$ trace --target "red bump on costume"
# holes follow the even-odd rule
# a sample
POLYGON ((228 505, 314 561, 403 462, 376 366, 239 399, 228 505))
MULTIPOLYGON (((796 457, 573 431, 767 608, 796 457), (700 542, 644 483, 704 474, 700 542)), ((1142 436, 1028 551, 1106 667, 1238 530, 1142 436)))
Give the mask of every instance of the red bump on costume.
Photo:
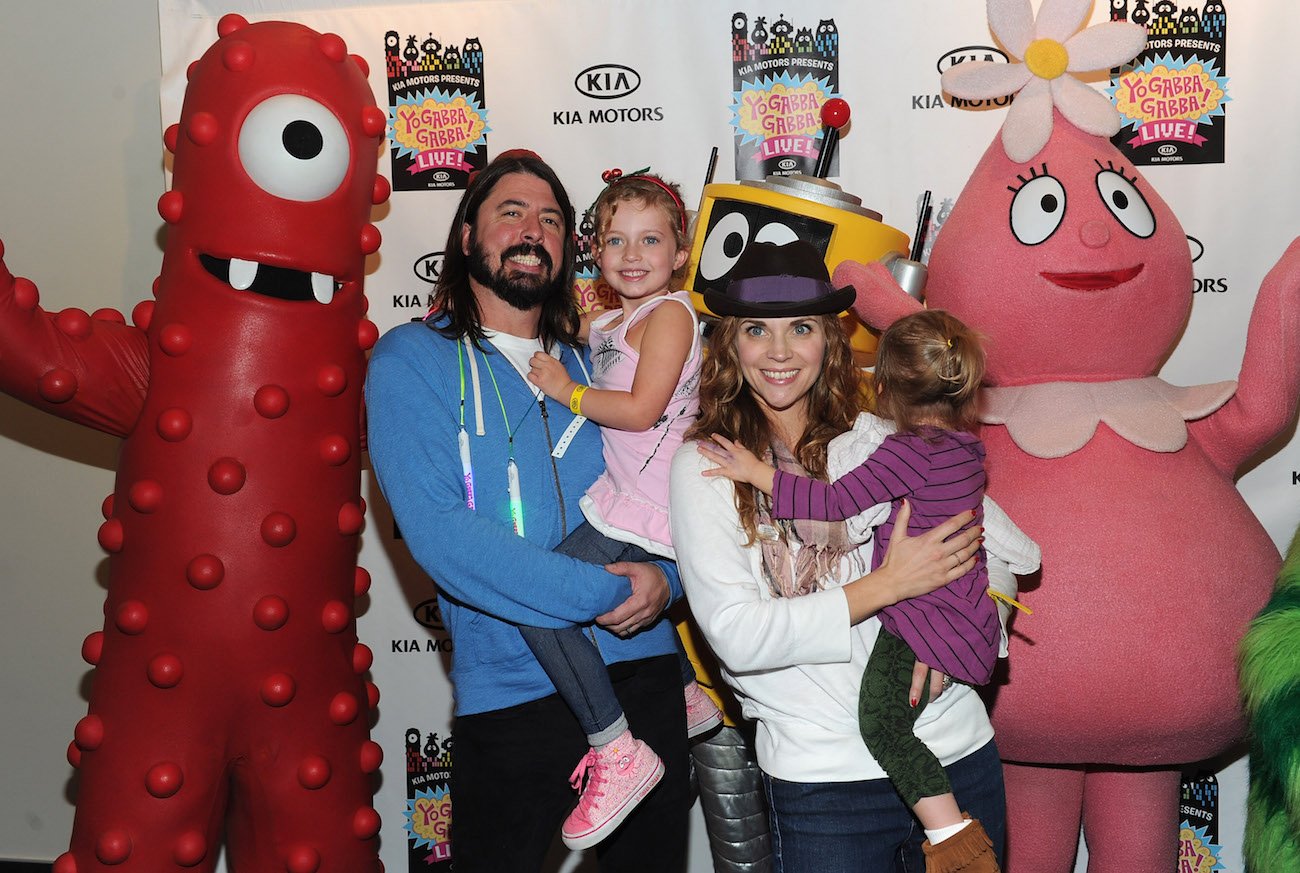
POLYGON ((371 574, 365 569, 359 566, 355 569, 354 580, 354 596, 359 597, 363 596, 369 591, 371 584, 371 574))
POLYGON ((296 524, 292 517, 282 512, 273 512, 266 516, 261 525, 261 536, 268 545, 278 548, 286 546, 293 541, 296 535, 296 524))
POLYGON ((265 703, 273 707, 282 707, 291 702, 296 693, 296 681, 286 673, 274 673, 263 680, 260 690, 260 695, 265 703))
MULTIPOLYGON (((385 112, 375 107, 367 107, 362 110, 361 119, 361 125, 364 133, 370 137, 377 137, 384 133, 387 125, 387 118, 385 112)), ((376 190, 378 190, 378 181, 383 177, 376 177, 376 190)), ((377 204, 384 200, 371 201, 377 204)))
POLYGON ((172 357, 178 357, 185 354, 191 349, 193 342, 192 331, 184 324, 171 324, 163 327, 159 334, 159 345, 163 352, 172 357))
POLYGON ((161 799, 168 798, 174 795, 181 789, 184 780, 181 768, 173 762, 161 762, 152 766, 146 775, 145 783, 147 791, 153 796, 161 799))
POLYGON ((343 39, 335 33, 327 33, 320 36, 317 44, 323 55, 330 60, 337 63, 343 62, 347 57, 347 48, 343 39))
POLYGON ((149 611, 143 602, 136 600, 127 600, 120 605, 115 614, 115 625, 123 633, 129 635, 138 635, 146 629, 149 621, 149 611))
POLYGON ((328 633, 335 634, 340 632, 347 628, 351 620, 351 614, 349 608, 340 601, 330 601, 322 608, 322 625, 328 633))
POLYGON ((106 552, 117 553, 122 550, 124 543, 124 530, 121 521, 115 518, 110 518, 103 523, 98 530, 97 539, 100 545, 106 552))
POLYGON ((320 457, 327 465, 336 466, 345 463, 350 459, 351 449, 346 439, 340 435, 332 434, 322 438, 320 445, 320 457))
POLYGON ((348 383, 346 372, 336 364, 327 364, 322 366, 318 372, 316 383, 319 390, 325 395, 331 397, 339 396, 346 388, 348 383))
POLYGON ((202 554, 192 559, 187 566, 186 574, 189 584, 198 590, 209 590, 216 587, 222 580, 224 576, 224 565, 220 559, 210 554, 202 554))
POLYGON ((289 406, 290 400, 287 391, 278 385, 263 385, 255 392, 253 400, 254 407, 258 414, 265 418, 275 419, 284 415, 289 406))
POLYGON ((170 653, 164 653, 154 656, 150 661, 147 668, 147 676, 152 685, 160 689, 169 689, 175 687, 181 680, 183 676, 183 665, 179 657, 170 653))
POLYGON ((207 854, 207 842, 203 834, 192 829, 180 835, 173 846, 173 859, 177 865, 184 867, 191 867, 196 866, 203 861, 207 854))
MULTIPOLYGON (((74 741, 69 743, 65 756, 69 764, 75 769, 80 768, 82 760, 82 753, 74 741)), ((56 864, 55 870, 58 869, 56 864)))
POLYGON ((52 866, 52 873, 77 873, 77 865, 74 856, 70 853, 64 853, 55 860, 52 866))
POLYGON ((172 408, 163 411, 158 417, 157 426, 157 432, 165 440, 169 442, 179 442, 184 440, 190 435, 192 428, 192 418, 188 412, 179 408, 172 408))
POLYGON ((378 339, 379 335, 379 331, 376 325, 368 319, 362 319, 358 325, 357 339, 359 348, 364 351, 368 351, 374 346, 378 339))
POLYGON ((128 502, 133 509, 142 514, 152 513, 160 506, 163 498, 162 486, 156 481, 145 479, 132 484, 128 493, 128 502))
POLYGON ((84 717, 79 721, 74 730, 74 741, 77 747, 83 752, 96 750, 100 747, 104 739, 104 727, 101 717, 92 714, 84 717))
POLYGON ((352 661, 354 673, 362 674, 369 670, 373 664, 374 658, 373 651, 366 645, 358 642, 353 651, 352 661))
POLYGON ((99 321, 125 325, 126 321, 125 316, 119 311, 110 307, 96 309, 91 315, 91 319, 99 321))
POLYGON ((192 81, 198 63, 197 60, 190 63, 187 67, 186 71, 186 75, 187 81, 192 81))
POLYGON ((365 684, 365 688, 367 696, 367 702, 370 709, 375 709, 378 705, 380 698, 380 692, 377 684, 368 680, 365 684))
POLYGON ((74 339, 84 339, 91 334, 91 321, 89 315, 83 310, 79 308, 69 308, 61 311, 55 318, 55 324, 64 334, 74 339))
POLYGON ((315 873, 319 868, 321 859, 318 851, 313 848, 304 846, 296 846, 289 850, 286 860, 286 868, 289 873, 315 873))
POLYGON ((359 760, 360 766, 363 773, 372 774, 378 770, 383 760, 383 750, 379 744, 368 739, 361 745, 359 760))
POLYGON ((220 133, 220 125, 215 116, 208 112, 201 111, 195 113, 190 119, 186 128, 187 137, 197 146, 204 147, 210 145, 217 139, 220 133))
POLYGON ((243 465, 234 458, 225 457, 217 460, 210 466, 208 473, 208 483, 214 492, 224 495, 232 495, 239 491, 244 485, 246 481, 246 471, 243 465))
POLYGON ((317 790, 326 785, 331 777, 331 768, 328 760, 319 755, 309 755, 303 759, 298 768, 297 775, 300 784, 310 790, 317 790))
POLYGON ((329 716, 332 722, 340 726, 350 724, 357 717, 360 708, 359 703, 355 696, 345 692, 339 692, 332 700, 329 706, 329 716))
POLYGON ((103 631, 96 631, 91 633, 84 639, 81 650, 81 654, 84 661, 88 664, 93 666, 98 664, 102 655, 103 643, 103 631))
POLYGON ((142 300, 132 309, 131 320, 133 325, 144 331, 148 330, 151 322, 155 306, 155 302, 151 300, 142 300))
POLYGON ((71 399, 76 394, 78 383, 76 376, 68 370, 61 368, 54 368, 43 375, 37 382, 37 390, 41 397, 51 403, 64 403, 71 399))
POLYGON ((106 520, 112 516, 115 503, 115 495, 110 494, 101 502, 101 514, 106 520))
POLYGON ((360 532, 364 524, 364 514, 359 506, 353 503, 345 503, 338 512, 338 525, 340 533, 344 535, 354 535, 360 532))
POLYGON ((372 194, 371 202, 375 205, 379 205, 387 202, 391 195, 392 191, 391 183, 384 176, 376 176, 372 194))
POLYGON ((368 64, 363 57, 357 54, 351 54, 350 57, 357 65, 364 77, 368 77, 369 73, 369 68, 368 64))
POLYGON ((156 276, 151 283, 151 294, 156 300, 158 293, 159 285, 161 281, 161 276, 156 276))
POLYGON ((179 123, 173 123, 167 127, 164 133, 163 138, 164 145, 168 152, 174 154, 176 150, 179 133, 179 123))
POLYGON ((13 293, 14 302, 22 311, 30 311, 36 308, 39 302, 39 293, 36 285, 26 278, 19 277, 14 280, 13 293))
POLYGON ((178 191, 173 190, 165 193, 159 198, 157 208, 160 216, 169 224, 176 224, 180 222, 184 211, 184 196, 178 191))
POLYGON ((267 595, 258 600, 254 607, 253 619, 256 625, 263 630, 270 631, 278 630, 287 622, 289 615, 289 607, 284 599, 275 595, 267 595))
POLYGON ((243 72, 248 70, 253 66, 256 56, 253 46, 241 41, 234 41, 227 46, 222 55, 223 65, 232 72, 243 72))
POLYGON ((237 13, 229 13, 222 16, 218 22, 217 29, 219 37, 224 38, 248 26, 249 22, 241 15, 237 13))
POLYGON ((376 810, 370 807, 358 809, 353 818, 353 831, 357 838, 364 840, 373 838, 378 834, 381 826, 381 819, 376 810))
POLYGON ((382 241, 382 237, 380 231, 372 224, 366 224, 359 237, 359 242, 362 253, 367 255, 372 254, 380 248, 382 241))
POLYGON ((96 842, 95 850, 96 856, 103 864, 112 866, 123 863, 130 857, 133 847, 130 837, 126 831, 119 829, 115 829, 104 832, 96 842))

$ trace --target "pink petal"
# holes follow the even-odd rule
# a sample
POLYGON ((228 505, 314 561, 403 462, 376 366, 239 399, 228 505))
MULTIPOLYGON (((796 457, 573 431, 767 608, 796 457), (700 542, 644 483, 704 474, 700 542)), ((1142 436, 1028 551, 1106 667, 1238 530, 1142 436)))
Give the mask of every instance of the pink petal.
POLYGON ((1006 64, 983 61, 966 61, 953 66, 942 74, 941 83, 943 90, 952 95, 964 99, 992 99, 1016 92, 1026 85, 1031 76, 1024 64, 1006 64))
POLYGON ((1070 76, 1063 76, 1052 81, 1051 91, 1057 107, 1065 118, 1078 128, 1088 133, 1109 138, 1118 132, 1122 123, 1120 114, 1109 99, 1091 87, 1070 76))
POLYGON ((1009 158, 1018 163, 1026 163, 1042 150, 1050 137, 1052 129, 1052 94, 1046 81, 1035 77, 1017 94, 1011 106, 1001 132, 1004 149, 1009 158))
POLYGON ((1131 22, 1105 22, 1085 29, 1064 43, 1069 56, 1067 70, 1071 72, 1082 72, 1109 69, 1131 61, 1145 46, 1147 35, 1144 28, 1131 22))
POLYGON ((1030 0, 987 0, 987 9, 989 25, 993 33, 1007 50, 1018 59, 1023 59, 1025 51, 1034 37, 1034 21, 1030 0))
POLYGON ((1090 0, 1043 0, 1034 25, 1034 33, 1037 38, 1047 38, 1063 43, 1077 32, 1086 20, 1092 4, 1090 0))

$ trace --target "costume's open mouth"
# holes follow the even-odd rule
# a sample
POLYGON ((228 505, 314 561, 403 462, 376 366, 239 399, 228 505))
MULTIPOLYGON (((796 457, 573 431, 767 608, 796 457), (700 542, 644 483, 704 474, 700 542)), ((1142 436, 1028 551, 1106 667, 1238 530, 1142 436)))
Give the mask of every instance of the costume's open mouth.
POLYGON ((251 291, 258 294, 284 300, 301 301, 315 300, 323 304, 329 304, 342 284, 329 275, 315 272, 307 272, 236 258, 224 259, 201 253, 198 260, 210 274, 239 291, 251 291))
POLYGON ((1076 290, 1105 290, 1131 280, 1142 272, 1144 265, 1139 264, 1132 267, 1102 272, 1040 273, 1042 277, 1061 287, 1076 290))

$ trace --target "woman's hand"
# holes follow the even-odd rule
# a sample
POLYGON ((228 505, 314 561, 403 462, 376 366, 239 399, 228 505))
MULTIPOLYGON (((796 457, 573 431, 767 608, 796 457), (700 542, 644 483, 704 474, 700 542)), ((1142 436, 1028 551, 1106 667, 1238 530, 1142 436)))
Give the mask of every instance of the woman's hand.
POLYGON ((928 665, 919 660, 915 662, 912 680, 909 692, 909 700, 913 708, 917 707, 928 683, 928 700, 932 702, 951 686, 952 680, 947 675, 936 670, 932 670, 928 665), (927 675, 929 679, 927 684, 927 675))
POLYGON ((851 623, 858 623, 881 609, 906 599, 928 593, 956 580, 974 568, 982 532, 981 528, 973 526, 964 531, 960 529, 972 520, 974 511, 955 516, 923 534, 912 538, 906 533, 911 511, 910 503, 904 500, 895 521, 893 536, 880 565, 866 576, 843 587, 849 604, 851 623))

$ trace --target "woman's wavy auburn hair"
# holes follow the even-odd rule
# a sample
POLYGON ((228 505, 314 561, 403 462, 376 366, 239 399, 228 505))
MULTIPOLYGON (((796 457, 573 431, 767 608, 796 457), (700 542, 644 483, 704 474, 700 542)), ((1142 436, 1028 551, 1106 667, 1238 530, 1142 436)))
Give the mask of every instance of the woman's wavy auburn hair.
MULTIPOLYGON (((737 343, 744 322, 754 320, 740 317, 721 317, 709 337, 709 354, 703 363, 700 390, 700 417, 685 438, 707 440, 714 432, 740 444, 762 458, 774 442, 774 427, 742 374, 737 343)), ((827 447, 832 438, 850 429, 858 414, 866 407, 865 383, 853 357, 846 329, 838 316, 831 314, 806 317, 820 324, 826 343, 821 373, 808 391, 807 428, 796 444, 787 448, 811 476, 822 478, 826 475, 827 447)), ((756 540, 757 490, 751 487, 736 487, 734 500, 750 545, 756 540)))

